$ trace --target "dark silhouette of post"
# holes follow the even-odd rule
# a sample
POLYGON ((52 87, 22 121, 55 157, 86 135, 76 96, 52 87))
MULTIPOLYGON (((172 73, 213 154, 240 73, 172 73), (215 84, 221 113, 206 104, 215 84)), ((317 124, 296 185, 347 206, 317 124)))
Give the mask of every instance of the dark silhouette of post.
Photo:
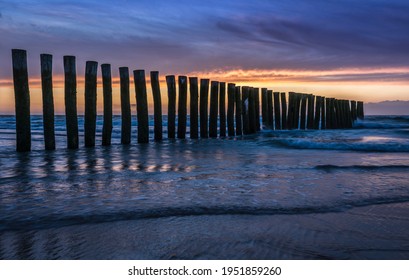
POLYGON ((332 119, 331 108, 331 98, 326 98, 325 101, 325 121, 326 125, 325 128, 328 129, 332 129, 332 122, 331 117, 332 119))
POLYGON ((158 71, 151 71, 150 74, 151 85, 153 98, 154 106, 154 137, 155 141, 160 141, 163 139, 162 130, 162 111, 161 94, 160 90, 159 73, 158 71))
POLYGON ((226 97, 225 98, 226 92, 226 83, 224 82, 220 82, 219 85, 219 123, 220 137, 225 137, 226 135, 226 101, 225 103, 226 97))
POLYGON ((98 63, 94 61, 87 61, 85 71, 85 89, 84 93, 85 97, 84 127, 84 137, 85 147, 94 147, 95 145, 96 124, 97 114, 97 73, 98 63))
POLYGON ((295 97, 295 114, 294 119, 295 129, 299 129, 300 117, 300 108, 302 96, 302 94, 298 93, 296 93, 295 97))
POLYGON ((15 97, 16 127, 16 148, 17 152, 23 152, 31 150, 31 134, 30 111, 30 100, 28 79, 27 60, 27 55, 25 50, 13 49, 12 52, 13 77, 15 97))
POLYGON ((247 86, 243 86, 242 89, 242 110, 243 130, 243 134, 245 135, 250 134, 250 127, 249 108, 249 87, 247 86))
POLYGON ((145 70, 134 70, 134 77, 135 91, 137 107, 137 113, 138 131, 137 136, 138 134, 138 143, 149 143, 149 129, 148 108, 146 88, 145 70))
POLYGON ((364 108, 363 104, 364 105, 362 101, 358 101, 357 104, 357 115, 358 119, 359 119, 363 120, 364 118, 364 108))
POLYGON ((308 109, 307 124, 307 128, 309 129, 313 129, 314 127, 314 112, 315 96, 311 94, 309 94, 308 97, 308 109))
POLYGON ((267 90, 267 121, 268 119, 267 125, 270 129, 274 129, 274 125, 273 104, 273 91, 271 90, 267 90))
POLYGON ((268 112, 267 114, 268 106, 268 101, 267 92, 267 88, 262 88, 261 91, 262 110, 262 123, 264 127, 267 127, 268 125, 268 112))
POLYGON ((353 121, 356 121, 357 119, 357 105, 356 101, 351 101, 351 114, 353 121))
POLYGON ((192 139, 196 139, 199 137, 198 128, 198 124, 199 120, 198 113, 199 107, 198 100, 199 96, 198 89, 198 78, 196 77, 189 77, 190 93, 190 138, 192 139))
POLYGON ((254 91, 255 91, 254 95, 255 93, 254 99, 255 97, 255 101, 256 117, 256 131, 260 131, 261 130, 260 117, 260 97, 259 88, 255 88, 254 91))
POLYGON ((173 75, 169 75, 165 77, 167 78, 166 79, 168 91, 168 138, 173 139, 175 138, 176 132, 176 85, 175 76, 173 75))
POLYGON ((187 77, 185 76, 179 76, 178 79, 179 94, 178 103, 178 133, 177 135, 179 139, 185 139, 186 135, 187 113, 187 77))
POLYGON ((291 130, 294 126, 294 118, 295 102, 294 104, 295 98, 295 93, 293 92, 289 92, 288 109, 287 126, 287 128, 291 130))
POLYGON ((209 84, 209 79, 201 79, 200 82, 200 137, 203 138, 208 138, 208 104, 209 84))
POLYGON ((53 87, 52 76, 52 55, 48 54, 40 54, 41 66, 42 93, 43 109, 43 120, 44 142, 46 150, 55 150, 55 138, 54 115, 53 87))
POLYGON ((321 97, 321 129, 326 129, 326 99, 325 97, 321 97))
POLYGON ((235 84, 231 83, 229 83, 228 86, 228 101, 227 118, 228 136, 233 137, 231 136, 235 136, 234 120, 234 116, 235 96, 235 84))
POLYGON ((314 124, 313 128, 317 130, 319 129, 320 123, 321 111, 321 107, 322 97, 321 96, 317 96, 316 98, 314 122, 314 124))
POLYGON ((102 64, 101 67, 102 72, 103 92, 103 105, 104 113, 103 120, 102 143, 103 146, 107 146, 111 145, 112 127, 113 129, 112 120, 112 87, 111 68, 111 64, 102 64))
POLYGON ((255 89, 251 87, 249 87, 248 96, 248 106, 249 126, 249 133, 256 133, 257 131, 256 117, 255 98, 255 89))
POLYGON ((282 129, 287 129, 287 109, 286 94, 285 92, 281 92, 281 111, 282 115, 281 119, 282 129))
POLYGON ((119 67, 120 79, 120 88, 121 110, 121 144, 130 144, 131 140, 131 109, 130 105, 129 76, 129 71, 128 67, 119 67))
POLYGON ((306 126, 306 119, 307 101, 307 95, 305 94, 301 94, 301 110, 300 125, 300 129, 305 130, 306 126))
POLYGON ((273 95, 274 111, 275 129, 277 130, 281 130, 281 120, 280 103, 280 93, 278 92, 274 92, 273 95))
POLYGON ((78 131, 77 104, 77 93, 76 70, 76 65, 75 56, 64 56, 64 62, 65 84, 65 108, 66 116, 67 138, 67 149, 77 149, 79 145, 78 140, 78 131))
POLYGON ((209 128, 209 137, 213 138, 217 138, 217 128, 218 108, 218 100, 219 82, 215 81, 211 81, 210 105, 209 128))
POLYGON ((240 86, 236 86, 235 89, 236 116, 236 136, 242 136, 243 132, 242 112, 241 90, 240 86))

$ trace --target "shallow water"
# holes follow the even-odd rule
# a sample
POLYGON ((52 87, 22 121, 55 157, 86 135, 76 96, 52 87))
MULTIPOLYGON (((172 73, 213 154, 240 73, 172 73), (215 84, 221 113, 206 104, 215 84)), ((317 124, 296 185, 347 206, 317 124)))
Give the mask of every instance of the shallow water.
MULTIPOLYGON (((409 196, 409 117, 373 117, 357 124, 356 129, 316 131, 264 131, 256 135, 238 139, 166 140, 159 143, 136 144, 134 134, 132 146, 119 145, 120 131, 114 130, 112 147, 81 148, 75 151, 65 150, 64 119, 57 120, 57 151, 42 151, 41 117, 33 117, 34 129, 33 152, 18 154, 14 152, 13 121, 11 117, 0 117, 0 140, 2 156, 0 160, 0 258, 274 258, 409 258, 408 225, 407 220, 409 196), (108 239, 117 240, 112 227, 116 227, 123 244, 115 251, 115 242, 109 244, 108 239), (18 253, 19 243, 29 243, 27 257, 18 253), (366 209, 386 209, 383 215, 367 215, 366 209), (319 246, 312 251, 311 244, 331 242, 335 242, 333 252, 330 246, 319 246), (153 246, 166 247, 151 254, 146 254, 153 246), (136 246, 131 231, 142 238, 136 246), (127 245, 137 251, 147 251, 138 255, 126 249, 127 245), (49 252, 50 242, 60 244, 49 252), (208 248, 207 237, 211 243, 219 249, 208 248), (272 225, 281 223, 283 232, 272 225), (97 242, 103 242, 107 247, 97 247, 97 242), (156 232, 152 235, 148 230, 149 226, 156 232), (379 248, 371 252, 367 246, 379 248), (78 254, 72 254, 79 245, 78 254)), ((113 127, 120 127, 120 119, 116 116, 113 127)))

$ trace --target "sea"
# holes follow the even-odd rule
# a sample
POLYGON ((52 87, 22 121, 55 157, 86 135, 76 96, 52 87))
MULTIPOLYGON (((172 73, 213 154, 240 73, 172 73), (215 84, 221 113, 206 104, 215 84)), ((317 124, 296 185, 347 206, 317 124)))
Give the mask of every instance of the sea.
POLYGON ((263 130, 256 134, 239 137, 191 140, 188 132, 186 140, 167 140, 166 118, 164 118, 164 141, 153 142, 153 117, 150 118, 150 144, 138 144, 136 119, 133 120, 131 145, 120 145, 121 116, 113 116, 112 146, 101 146, 102 117, 97 118, 96 148, 84 148, 83 117, 79 116, 80 148, 72 151, 66 148, 65 116, 56 116, 55 124, 57 149, 53 151, 44 151, 42 116, 32 116, 32 152, 15 153, 15 116, 0 116, 0 259, 409 259, 409 116, 368 116, 354 124, 354 129, 324 130, 263 130))

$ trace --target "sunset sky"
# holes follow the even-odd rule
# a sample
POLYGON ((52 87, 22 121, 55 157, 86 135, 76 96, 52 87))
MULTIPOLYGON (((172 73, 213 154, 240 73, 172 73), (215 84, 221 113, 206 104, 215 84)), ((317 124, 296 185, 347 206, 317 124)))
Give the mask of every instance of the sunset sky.
MULTIPOLYGON (((39 57, 41 53, 53 53, 56 113, 63 113, 62 66, 62 55, 75 55, 77 59, 77 70, 80 77, 84 76, 85 62, 89 60, 112 64, 114 79, 118 77, 118 66, 128 66, 130 70, 145 69, 148 75, 151 70, 159 70, 162 78, 168 74, 181 74, 259 87, 266 87, 278 91, 299 91, 334 97, 376 102, 386 100, 409 100, 409 2, 401 0, 325 1, 304 1, 300 0, 270 1, 255 0, 249 1, 201 1, 189 0, 169 1, 83 0, 65 1, 1 0, 0 6, 0 113, 14 113, 14 99, 12 87, 11 48, 27 49, 33 114, 41 112, 41 92, 39 88, 39 57)), ((82 112, 83 85, 79 82, 79 112, 82 112)), ((114 103, 119 100, 118 93, 115 89, 114 103)), ((166 96, 165 86, 161 93, 166 96)))

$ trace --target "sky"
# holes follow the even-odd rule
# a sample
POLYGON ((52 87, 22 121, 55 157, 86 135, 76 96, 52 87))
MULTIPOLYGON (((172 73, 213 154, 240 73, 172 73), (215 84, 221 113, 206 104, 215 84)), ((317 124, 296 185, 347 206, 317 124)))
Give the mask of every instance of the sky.
MULTIPOLYGON (((41 109, 41 98, 39 70, 39 57, 41 53, 53 53, 56 111, 63 113, 62 60, 63 55, 76 55, 78 75, 83 78, 86 60, 111 63, 115 82, 118 76, 118 67, 127 66, 132 70, 145 69, 148 77, 149 71, 158 70, 163 80, 166 74, 185 75, 258 87, 266 87, 278 91, 297 91, 332 97, 377 102, 388 100, 409 100, 409 1, 395 0, 337 0, 324 0, 247 1, 241 0, 205 1, 187 0, 171 1, 149 0, 128 1, 124 0, 84 0, 80 1, 40 0, 0 0, 0 94, 4 97, 0 103, 0 112, 14 112, 14 100, 12 85, 11 49, 18 48, 27 50, 33 113, 41 109)), ((79 78, 79 96, 84 85, 79 78)), ((165 86, 161 94, 165 96, 165 86)), ((119 100, 118 92, 114 100, 119 100)))

